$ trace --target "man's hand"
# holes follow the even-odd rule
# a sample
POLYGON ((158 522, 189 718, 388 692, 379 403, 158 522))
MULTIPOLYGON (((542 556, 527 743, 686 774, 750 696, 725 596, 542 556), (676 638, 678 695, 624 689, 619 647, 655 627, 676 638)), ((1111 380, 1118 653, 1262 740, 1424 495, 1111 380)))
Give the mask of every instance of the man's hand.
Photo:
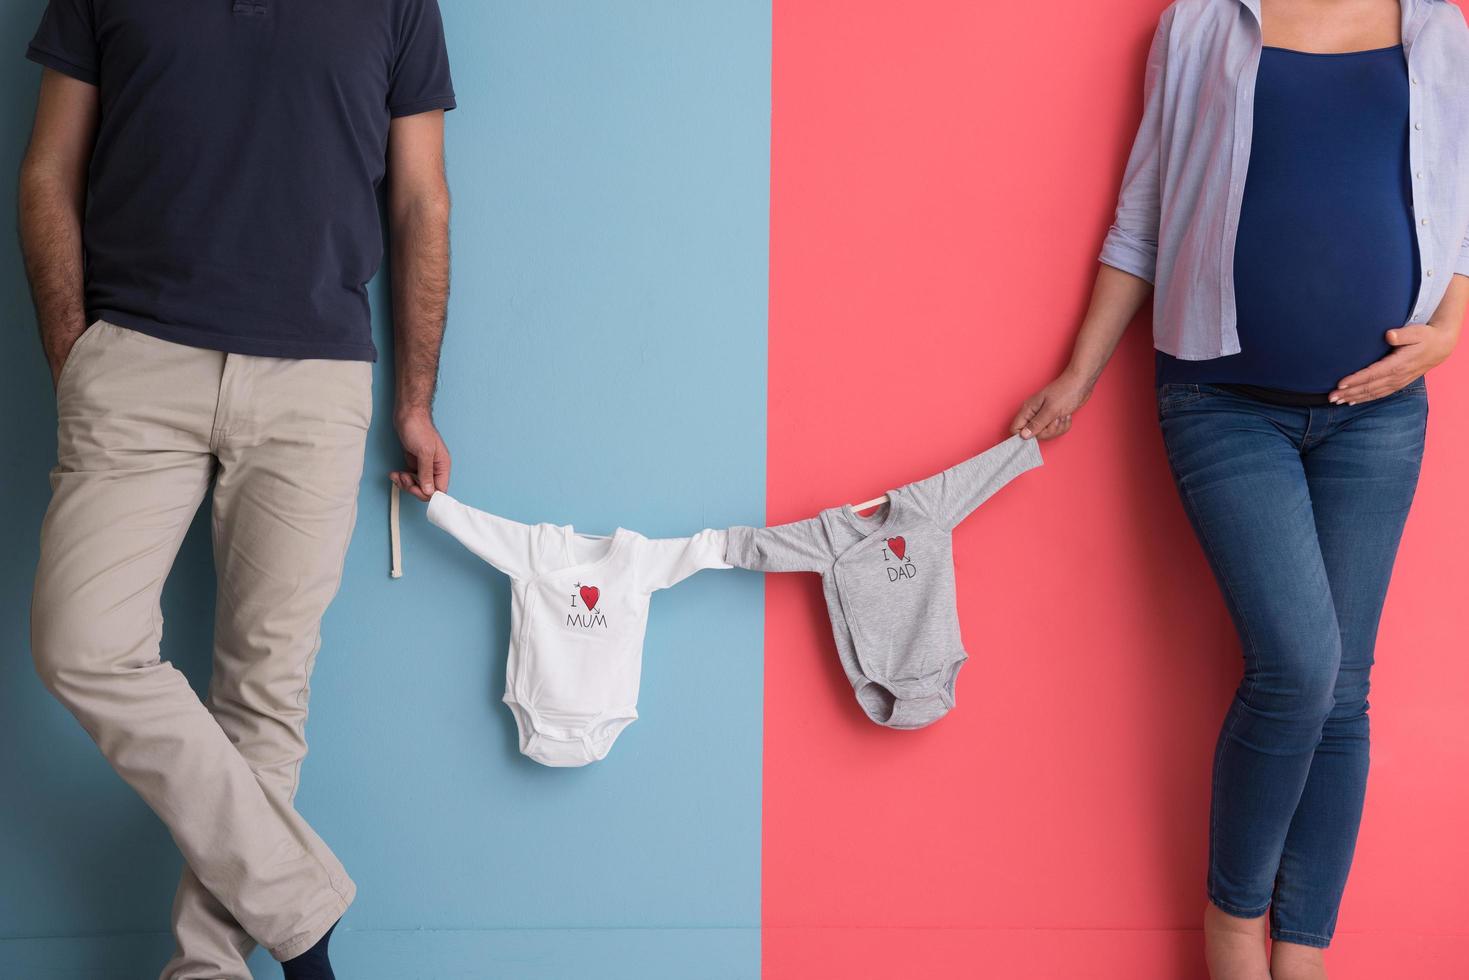
POLYGON ((1355 405, 1385 397, 1407 386, 1447 359, 1458 344, 1459 326, 1437 326, 1431 323, 1397 328, 1386 332, 1386 340, 1395 349, 1378 361, 1342 380, 1328 398, 1334 404, 1355 405))
POLYGON ((1081 408, 1090 397, 1094 382, 1069 369, 1026 401, 1012 422, 1010 432, 1026 439, 1035 438, 1047 440, 1063 435, 1071 429, 1073 414, 1081 408))
POLYGON ((391 472, 390 477, 397 486, 421 500, 428 501, 434 492, 448 490, 451 467, 451 459, 447 447, 434 424, 428 410, 415 410, 397 416, 396 427, 404 452, 406 470, 391 472))

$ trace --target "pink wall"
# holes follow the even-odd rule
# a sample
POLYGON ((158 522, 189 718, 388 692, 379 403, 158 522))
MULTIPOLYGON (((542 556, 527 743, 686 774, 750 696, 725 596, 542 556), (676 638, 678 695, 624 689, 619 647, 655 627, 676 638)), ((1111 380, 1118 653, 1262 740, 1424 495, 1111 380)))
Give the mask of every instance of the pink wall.
MULTIPOLYGON (((767 597, 763 927, 766 977, 1089 977, 1137 980, 1202 976, 1196 925, 1202 911, 1208 776, 1213 739, 1239 671, 1236 639, 1169 481, 1154 417, 1147 323, 1137 324, 1071 435, 1046 447, 1047 467, 1016 482, 969 519, 956 537, 961 620, 972 659, 960 677, 957 712, 918 734, 884 731, 862 718, 838 665, 815 577, 769 576, 767 597)), ((999 440, 1019 401, 1060 366, 1087 292, 1138 108, 1142 63, 1161 0, 1034 3, 776 1, 774 17, 773 149, 768 521, 790 521, 931 473, 999 440)), ((1374 693, 1374 771, 1358 860, 1331 960, 1334 978, 1469 976, 1463 892, 1469 860, 1461 829, 1469 823, 1469 614, 1461 562, 1469 547, 1463 500, 1469 470, 1454 431, 1469 422, 1469 352, 1434 376, 1429 458, 1385 619, 1374 693)))

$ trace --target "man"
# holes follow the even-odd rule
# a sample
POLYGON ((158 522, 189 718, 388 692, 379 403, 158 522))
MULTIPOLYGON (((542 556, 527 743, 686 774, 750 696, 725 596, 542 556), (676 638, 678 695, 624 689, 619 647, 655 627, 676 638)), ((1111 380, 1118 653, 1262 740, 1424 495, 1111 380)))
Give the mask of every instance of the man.
POLYGON ((319 620, 337 589, 353 523, 371 407, 372 342, 365 285, 382 259, 377 189, 384 176, 393 258, 397 428, 409 467, 393 480, 423 499, 448 483, 450 459, 430 416, 448 293, 448 198, 443 169, 443 113, 455 106, 437 0, 51 0, 27 55, 45 67, 34 130, 21 175, 19 226, 43 344, 58 391, 58 450, 34 596, 32 642, 38 674, 168 827, 188 863, 172 911, 177 950, 162 974, 166 980, 249 980, 245 957, 257 942, 281 961, 287 978, 331 977, 326 941, 354 895, 354 885, 330 850, 293 808, 304 743, 308 680, 319 643, 319 620), (206 704, 159 654, 159 595, 185 530, 211 484, 218 588, 214 672, 206 704))

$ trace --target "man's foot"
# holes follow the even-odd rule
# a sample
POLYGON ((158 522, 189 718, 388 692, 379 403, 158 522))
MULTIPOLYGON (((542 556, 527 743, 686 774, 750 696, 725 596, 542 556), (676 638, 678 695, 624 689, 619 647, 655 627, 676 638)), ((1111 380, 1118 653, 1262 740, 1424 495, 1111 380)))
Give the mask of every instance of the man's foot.
POLYGON ((328 945, 336 925, 334 924, 313 947, 299 955, 281 963, 284 974, 284 980, 336 980, 328 956, 328 945))
POLYGON ((1207 966, 1212 980, 1273 980, 1267 951, 1268 924, 1266 915, 1248 919, 1229 915, 1211 902, 1206 909, 1204 927, 1207 966))
POLYGON ((1326 980, 1327 974, 1324 962, 1324 950, 1286 941, 1277 941, 1272 944, 1270 963, 1271 977, 1275 980, 1326 980))

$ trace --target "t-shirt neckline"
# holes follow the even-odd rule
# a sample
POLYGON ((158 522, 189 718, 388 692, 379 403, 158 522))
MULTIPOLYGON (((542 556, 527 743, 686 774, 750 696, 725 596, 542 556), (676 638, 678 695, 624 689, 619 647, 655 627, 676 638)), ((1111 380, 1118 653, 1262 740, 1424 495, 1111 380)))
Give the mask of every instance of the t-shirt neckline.
POLYGON ((563 551, 568 564, 560 571, 589 570, 605 565, 619 550, 627 534, 627 530, 619 526, 609 535, 594 535, 577 532, 573 525, 562 525, 562 535, 563 551), (605 540, 609 543, 604 553, 598 557, 578 562, 573 546, 573 538, 579 538, 597 540, 605 540))

